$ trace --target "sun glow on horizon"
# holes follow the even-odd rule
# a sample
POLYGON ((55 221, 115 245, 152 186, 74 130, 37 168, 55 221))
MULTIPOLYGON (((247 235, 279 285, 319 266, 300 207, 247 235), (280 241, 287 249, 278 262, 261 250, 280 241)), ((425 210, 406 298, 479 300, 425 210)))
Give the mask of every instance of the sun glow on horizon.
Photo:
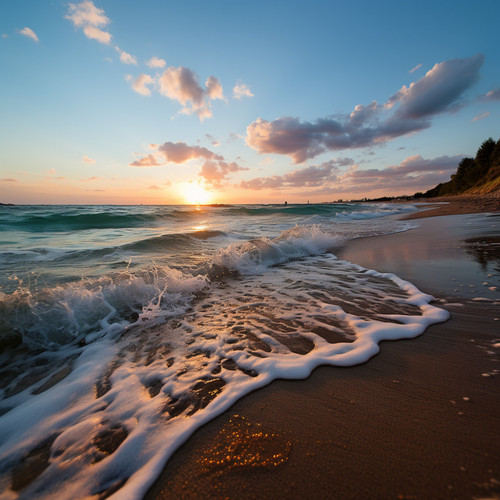
POLYGON ((186 203, 194 205, 202 204, 206 204, 210 202, 213 194, 206 190, 200 183, 191 182, 189 183, 184 183, 180 186, 182 194, 186 203))

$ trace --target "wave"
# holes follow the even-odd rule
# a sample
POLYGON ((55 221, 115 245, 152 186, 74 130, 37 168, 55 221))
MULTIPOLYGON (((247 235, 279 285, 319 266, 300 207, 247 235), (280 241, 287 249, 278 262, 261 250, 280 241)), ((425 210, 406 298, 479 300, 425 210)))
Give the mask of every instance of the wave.
POLYGON ((89 212, 87 207, 80 209, 60 209, 54 213, 54 209, 37 214, 31 211, 28 213, 11 211, 8 215, 0 218, 0 227, 8 229, 16 229, 31 232, 50 232, 82 230, 104 228, 122 228, 147 226, 156 223, 161 220, 169 218, 173 215, 166 210, 137 213, 132 213, 122 210, 115 209, 89 212))
POLYGON ((32 348, 62 345, 75 341, 83 340, 88 341, 98 337, 108 330, 110 326, 123 327, 132 322, 153 320, 158 321, 183 313, 189 305, 195 294, 206 286, 207 281, 204 276, 186 274, 166 266, 151 266, 150 268, 134 272, 126 271, 112 275, 107 275, 97 279, 88 279, 35 291, 21 285, 16 291, 10 294, 0 293, 0 337, 7 338, 13 335, 21 335, 23 343, 32 348))
POLYGON ((200 240, 208 240, 212 238, 222 237, 228 234, 224 232, 215 230, 203 230, 192 232, 167 234, 139 240, 121 245, 94 249, 74 250, 66 250, 58 248, 36 248, 28 250, 4 251, 0 251, 0 264, 7 265, 22 262, 26 263, 30 261, 39 263, 44 262, 84 261, 99 259, 122 252, 133 252, 148 253, 167 252, 175 249, 186 248, 200 240))
POLYGON ((235 271, 241 274, 253 274, 262 272, 265 268, 308 256, 321 254, 337 248, 344 242, 345 238, 335 233, 328 232, 325 228, 318 225, 298 226, 284 231, 276 238, 259 238, 231 244, 217 251, 216 255, 210 260, 211 274, 217 274, 224 270, 235 271))
MULTIPOLYGON (((233 280, 230 286, 214 287, 180 319, 174 318, 162 326, 129 328, 114 342, 95 342, 80 349, 78 358, 69 361, 59 359, 56 373, 44 377, 26 387, 20 382, 19 392, 9 383, 0 429, 0 479, 13 498, 21 486, 23 498, 44 498, 106 497, 114 493, 121 498, 141 498, 172 454, 197 428, 228 409, 241 397, 277 379, 304 379, 319 365, 350 366, 365 362, 378 353, 380 341, 413 338, 423 333, 427 326, 446 320, 449 313, 430 304, 431 297, 394 275, 377 273, 336 259, 321 256, 289 263, 255 279, 233 280), (50 460, 40 461, 44 473, 22 477, 27 461, 40 454, 40 449, 50 450, 50 460), (64 369, 68 375, 61 381, 53 383, 64 369)), ((262 463, 268 458, 264 449, 262 463)))

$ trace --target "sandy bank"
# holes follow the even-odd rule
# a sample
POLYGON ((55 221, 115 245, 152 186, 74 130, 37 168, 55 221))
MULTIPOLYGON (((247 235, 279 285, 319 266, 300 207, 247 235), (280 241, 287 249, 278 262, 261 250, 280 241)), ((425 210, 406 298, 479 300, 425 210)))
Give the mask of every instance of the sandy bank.
POLYGON ((361 498, 447 499, 496 498, 500 495, 500 325, 499 217, 481 214, 428 218, 416 221, 421 227, 404 233, 353 241, 338 253, 339 257, 381 271, 393 272, 439 298, 453 316, 448 322, 430 327, 421 337, 410 341, 383 342, 381 353, 364 365, 350 368, 321 367, 304 381, 277 381, 239 401, 230 410, 202 428, 174 455, 146 498, 361 498))

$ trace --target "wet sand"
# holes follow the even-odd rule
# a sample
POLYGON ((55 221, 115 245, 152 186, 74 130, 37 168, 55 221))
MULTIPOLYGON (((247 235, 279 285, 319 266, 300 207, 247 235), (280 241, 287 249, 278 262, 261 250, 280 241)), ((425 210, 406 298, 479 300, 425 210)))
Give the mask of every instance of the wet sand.
POLYGON ((448 322, 431 327, 418 339, 381 343, 381 353, 364 365, 347 368, 321 367, 304 381, 277 381, 237 402, 231 409, 197 431, 172 457, 146 498, 298 498, 442 499, 500 498, 500 217, 486 214, 426 218, 413 221, 421 227, 403 233, 353 241, 336 254, 341 258, 380 271, 393 272, 417 285, 420 289, 437 297, 452 316, 448 322))

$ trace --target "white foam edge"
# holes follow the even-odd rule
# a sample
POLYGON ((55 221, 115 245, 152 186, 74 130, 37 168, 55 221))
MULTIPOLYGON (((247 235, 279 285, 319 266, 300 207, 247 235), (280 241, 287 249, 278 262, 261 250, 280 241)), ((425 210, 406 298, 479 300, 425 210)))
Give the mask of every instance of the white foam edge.
MULTIPOLYGON (((233 387, 229 384, 220 395, 203 410, 184 420, 176 436, 161 450, 131 476, 127 482, 112 498, 123 500, 136 500, 143 497, 159 475, 174 452, 201 426, 225 412, 237 401, 246 395, 278 379, 305 379, 319 366, 326 365, 347 367, 364 363, 380 351, 379 342, 386 340, 397 340, 414 338, 420 335, 432 324, 446 321, 450 316, 449 312, 429 304, 433 297, 422 292, 412 284, 391 273, 382 273, 367 269, 366 273, 376 277, 389 279, 411 295, 407 302, 420 307, 423 316, 406 316, 400 318, 412 318, 398 324, 389 324, 385 322, 371 321, 367 322, 345 312, 339 307, 325 304, 325 308, 330 308, 330 312, 336 312, 355 327, 364 324, 361 334, 353 343, 329 344, 315 335, 310 335, 323 344, 305 355, 296 355, 288 356, 277 363, 275 358, 251 358, 242 351, 238 351, 232 358, 237 364, 246 369, 265 370, 258 377, 239 383, 233 387), (297 366, 297 360, 301 360, 301 366, 297 366)), ((362 266, 355 266, 361 271, 366 271, 362 266)))

